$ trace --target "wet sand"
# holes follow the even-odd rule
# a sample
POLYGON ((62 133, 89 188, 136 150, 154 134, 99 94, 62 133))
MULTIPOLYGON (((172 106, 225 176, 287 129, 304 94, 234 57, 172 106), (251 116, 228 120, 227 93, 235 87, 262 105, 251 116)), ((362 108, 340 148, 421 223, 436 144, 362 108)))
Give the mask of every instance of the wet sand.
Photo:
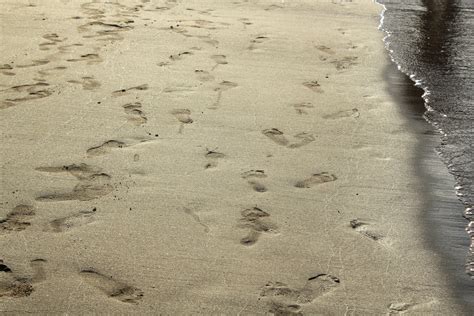
POLYGON ((413 164, 418 140, 388 89, 383 70, 389 65, 378 26, 381 7, 370 1, 255 1, 190 1, 36 2, 0 1, 2 26, 1 77, 2 170, 0 240, 0 311, 9 314, 274 314, 373 315, 407 313, 461 316, 462 312, 437 253, 428 247, 419 218, 426 202, 416 189, 422 184, 413 164))

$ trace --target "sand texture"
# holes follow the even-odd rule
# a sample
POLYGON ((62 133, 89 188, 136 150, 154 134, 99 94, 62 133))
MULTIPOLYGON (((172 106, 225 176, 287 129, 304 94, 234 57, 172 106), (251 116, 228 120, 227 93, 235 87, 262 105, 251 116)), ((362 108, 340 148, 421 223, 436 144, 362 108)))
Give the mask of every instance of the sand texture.
POLYGON ((189 0, 31 1, 0 0, 1 45, 0 52, 1 181, 0 210, 0 312, 4 314, 85 315, 89 314, 186 315, 194 314, 257 315, 393 315, 403 313, 415 315, 457 315, 461 313, 447 285, 448 275, 440 269, 438 256, 426 246, 420 216, 423 204, 412 162, 417 142, 387 91, 382 74, 388 62, 378 25, 382 8, 371 1, 259 0, 189 0))

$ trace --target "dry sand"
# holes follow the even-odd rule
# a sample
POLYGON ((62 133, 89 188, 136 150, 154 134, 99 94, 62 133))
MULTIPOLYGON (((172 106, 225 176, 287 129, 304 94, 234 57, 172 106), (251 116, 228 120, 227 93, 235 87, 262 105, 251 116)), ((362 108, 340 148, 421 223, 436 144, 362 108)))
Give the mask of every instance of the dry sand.
POLYGON ((419 181, 411 164, 417 142, 387 91, 382 72, 388 62, 378 26, 382 7, 370 1, 261 0, 239 1, 208 0, 192 1, 34 1, 1 0, 1 152, 0 311, 6 314, 239 314, 378 315, 404 313, 418 315, 457 315, 462 313, 447 285, 449 276, 440 269, 438 256, 425 245, 420 217, 423 201, 417 191, 419 181))

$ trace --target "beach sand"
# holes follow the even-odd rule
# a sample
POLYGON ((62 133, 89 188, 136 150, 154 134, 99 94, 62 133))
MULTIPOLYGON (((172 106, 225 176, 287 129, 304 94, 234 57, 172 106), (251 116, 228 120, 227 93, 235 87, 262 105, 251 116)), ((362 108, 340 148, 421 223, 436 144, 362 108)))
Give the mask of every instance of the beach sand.
POLYGON ((251 0, 247 1, 23 1, 1 0, 0 114, 2 130, 0 236, 0 312, 7 314, 176 314, 377 315, 405 313, 416 315, 462 315, 462 310, 448 285, 449 277, 440 265, 440 256, 427 246, 421 214, 424 203, 413 163, 417 141, 388 91, 382 73, 389 62, 378 26, 382 7, 370 1, 251 0))

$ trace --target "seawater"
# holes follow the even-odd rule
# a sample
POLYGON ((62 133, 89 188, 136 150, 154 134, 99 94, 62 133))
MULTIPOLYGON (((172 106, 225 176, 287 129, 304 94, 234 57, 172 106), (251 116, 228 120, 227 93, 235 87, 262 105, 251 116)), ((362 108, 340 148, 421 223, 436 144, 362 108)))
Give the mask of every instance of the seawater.
POLYGON ((474 211, 473 207, 474 195, 474 61, 474 0, 378 0, 385 8, 380 26, 386 33, 385 43, 391 57, 401 71, 409 77, 414 85, 423 90, 420 96, 425 103, 421 116, 434 127, 438 140, 428 137, 420 137, 424 143, 418 164, 429 184, 431 201, 425 212, 427 228, 433 231, 433 247, 439 250, 446 257, 447 269, 463 304, 474 309, 474 211), (441 172, 434 159, 442 161, 449 174, 441 172), (430 145, 436 154, 431 158, 430 145))

